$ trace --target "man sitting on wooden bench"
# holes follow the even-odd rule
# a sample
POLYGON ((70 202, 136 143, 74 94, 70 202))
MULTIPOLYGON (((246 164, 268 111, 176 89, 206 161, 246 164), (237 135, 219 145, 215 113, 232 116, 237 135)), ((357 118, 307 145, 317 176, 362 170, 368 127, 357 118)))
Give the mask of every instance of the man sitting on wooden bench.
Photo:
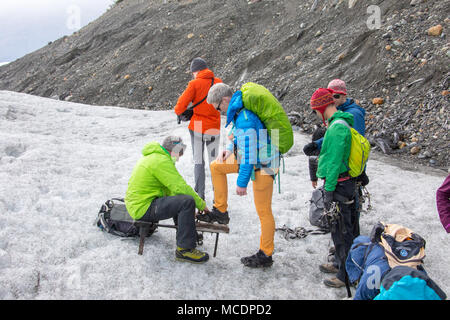
POLYGON ((126 208, 131 217, 137 222, 142 221, 156 223, 161 220, 173 218, 177 228, 176 238, 177 248, 175 254, 177 260, 195 263, 204 263, 210 258, 207 253, 196 249, 197 234, 195 220, 195 209, 202 211, 208 211, 206 204, 186 182, 176 169, 175 164, 183 154, 186 146, 180 137, 170 136, 165 138, 161 146, 158 142, 151 142, 144 146, 142 151, 143 157, 139 160, 134 168, 128 183, 125 199, 126 208))

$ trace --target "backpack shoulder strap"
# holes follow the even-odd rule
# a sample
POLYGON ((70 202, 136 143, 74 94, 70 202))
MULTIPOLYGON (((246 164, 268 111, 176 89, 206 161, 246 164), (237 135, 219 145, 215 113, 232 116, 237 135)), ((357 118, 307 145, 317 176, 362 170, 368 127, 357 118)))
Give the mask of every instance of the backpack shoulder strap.
MULTIPOLYGON (((191 109, 193 109, 202 103, 206 100, 208 95, 206 95, 203 99, 190 108, 191 109)), ((211 81, 211 84, 210 89, 214 84, 214 76, 211 81)))
POLYGON ((245 107, 242 107, 238 110, 237 110, 233 118, 233 122, 234 124, 238 116, 241 112, 241 111, 245 109, 245 107))
POLYGON ((346 121, 341 119, 338 119, 334 121, 332 125, 332 126, 337 123, 343 124, 344 125, 350 129, 352 128, 346 121))

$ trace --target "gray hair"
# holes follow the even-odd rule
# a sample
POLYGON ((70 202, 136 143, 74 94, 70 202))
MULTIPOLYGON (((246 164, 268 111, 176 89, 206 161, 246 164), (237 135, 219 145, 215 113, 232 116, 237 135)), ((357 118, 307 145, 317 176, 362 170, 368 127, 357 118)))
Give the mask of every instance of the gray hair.
POLYGON ((229 85, 222 83, 217 83, 210 88, 207 98, 207 103, 210 104, 215 103, 217 104, 221 102, 223 97, 232 97, 233 93, 231 88, 229 85))
POLYGON ((186 146, 183 142, 182 138, 178 136, 169 136, 164 139, 164 140, 162 144, 162 147, 166 149, 168 151, 177 153, 181 155, 183 154, 185 149, 186 149, 186 146))

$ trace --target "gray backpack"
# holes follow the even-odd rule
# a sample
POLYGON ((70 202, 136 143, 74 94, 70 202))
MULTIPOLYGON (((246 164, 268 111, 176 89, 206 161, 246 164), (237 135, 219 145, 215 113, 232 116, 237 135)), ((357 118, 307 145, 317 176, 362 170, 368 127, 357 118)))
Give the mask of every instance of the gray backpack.
POLYGON ((330 227, 326 218, 323 214, 324 212, 323 191, 323 187, 319 187, 312 192, 312 196, 310 201, 310 205, 309 218, 311 225, 316 226, 328 232, 330 231, 330 227))

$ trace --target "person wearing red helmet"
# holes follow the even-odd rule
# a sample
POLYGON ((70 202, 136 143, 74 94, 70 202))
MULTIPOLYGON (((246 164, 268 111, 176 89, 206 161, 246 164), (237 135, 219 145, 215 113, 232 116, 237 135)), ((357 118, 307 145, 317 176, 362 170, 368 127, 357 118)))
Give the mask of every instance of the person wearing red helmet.
MULTIPOLYGON (((327 89, 332 90, 332 96, 336 106, 337 110, 349 113, 353 115, 353 128, 363 136, 365 136, 365 116, 366 112, 365 109, 358 105, 353 99, 347 98, 347 89, 345 81, 338 79, 334 79, 329 82, 327 89)), ((365 186, 370 182, 365 169, 362 174, 357 179, 357 189, 358 193, 355 200, 357 210, 354 219, 354 228, 355 226, 354 234, 356 238, 360 233, 359 227, 360 211, 360 202, 359 198, 363 194, 362 189, 365 186)), ((306 155, 310 157, 320 152, 322 145, 323 137, 309 143, 304 146, 303 150, 306 155)))
MULTIPOLYGON (((347 91, 346 84, 343 80, 339 79, 333 79, 328 85, 327 89, 332 90, 332 96, 338 110, 345 112, 351 113, 354 118, 354 123, 353 127, 363 136, 365 136, 365 116, 366 112, 365 109, 360 106, 356 103, 354 99, 347 98, 347 91)), ((322 138, 305 145, 304 151, 309 157, 309 154, 317 150, 320 151, 323 140, 322 138)))
POLYGON ((337 264, 337 270, 328 270, 326 265, 321 265, 320 270, 324 272, 330 272, 337 271, 336 277, 323 281, 326 286, 338 288, 344 286, 346 280, 345 261, 353 241, 354 236, 353 232, 354 228, 352 218, 355 214, 355 180, 350 177, 348 170, 348 162, 350 154, 351 142, 351 133, 348 127, 341 122, 345 121, 348 125, 353 126, 353 115, 348 113, 337 110, 337 106, 336 102, 333 98, 333 90, 325 88, 320 88, 312 95, 310 103, 311 107, 327 127, 318 161, 317 177, 324 180, 324 203, 326 211, 330 211, 333 201, 338 204, 340 211, 340 218, 332 222, 331 229, 331 234, 335 249, 335 256, 337 264))

